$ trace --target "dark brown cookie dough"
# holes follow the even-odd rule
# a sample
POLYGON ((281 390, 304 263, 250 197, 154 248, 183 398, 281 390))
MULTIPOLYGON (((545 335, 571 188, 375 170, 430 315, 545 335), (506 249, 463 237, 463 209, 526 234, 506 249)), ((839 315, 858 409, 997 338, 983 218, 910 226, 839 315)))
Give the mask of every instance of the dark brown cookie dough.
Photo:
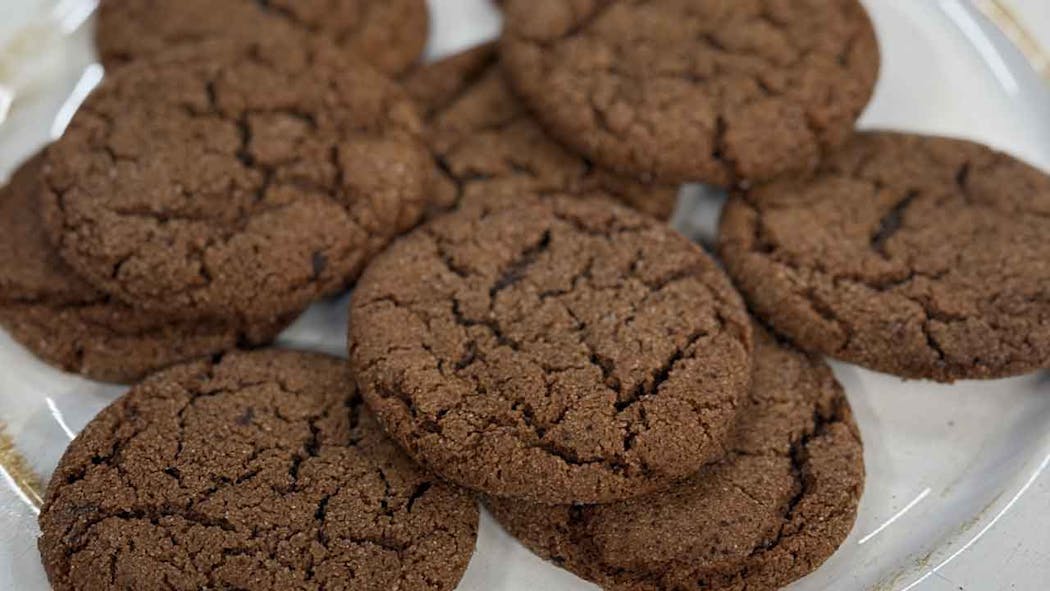
POLYGON ((834 553, 852 529, 865 479, 861 440, 847 401, 827 365, 775 341, 762 330, 756 329, 755 377, 749 403, 744 406, 728 457, 668 491, 628 502, 602 506, 552 507, 490 498, 488 504, 501 524, 536 553, 611 591, 774 591, 813 571, 834 553))
POLYGON ((54 474, 40 519, 42 535, 38 545, 55 591, 158 588, 187 589, 300 590, 349 589, 454 590, 474 549, 478 516, 476 503, 468 493, 438 480, 411 462, 382 431, 355 394, 352 377, 342 360, 312 354, 266 351, 180 366, 147 379, 96 417, 69 447, 54 474))
POLYGON ((738 0, 508 0, 501 58, 512 84, 552 135, 604 166, 645 179, 704 182, 722 185, 769 179, 783 173, 813 168, 825 150, 843 143, 872 94, 879 68, 879 53, 872 25, 858 0, 738 0))
POLYGON ((494 44, 488 44, 421 68, 406 79, 406 88, 427 115, 428 142, 443 171, 456 187, 439 193, 453 196, 446 201, 454 202, 458 196, 474 190, 491 191, 488 187, 479 189, 473 186, 494 184, 525 191, 585 193, 590 190, 600 189, 639 210, 665 221, 670 219, 677 201, 677 186, 647 184, 597 167, 551 140, 512 94, 504 81, 499 67, 494 44))
POLYGON ((893 133, 862 133, 826 162, 813 178, 774 183, 731 198, 721 222, 721 251, 728 269, 756 313, 800 346, 902 377, 946 380, 1006 377, 1050 366, 1050 177, 1016 159, 970 142, 893 133))
POLYGON ((108 67, 120 66, 132 61, 157 54, 171 47, 213 39, 228 39, 250 42, 266 42, 268 30, 278 27, 305 34, 324 36, 355 52, 379 69, 389 74, 399 74, 416 61, 423 51, 428 35, 428 13, 425 0, 227 0, 217 3, 213 0, 101 0, 98 13, 97 42, 103 63, 108 67))
POLYGON ((389 431, 415 458, 452 481, 489 494, 553 503, 613 501, 657 490, 722 456, 726 438, 751 376, 751 328, 741 301, 717 265, 698 248, 662 224, 604 197, 552 196, 497 192, 466 197, 457 211, 434 220, 393 245, 369 267, 355 291, 350 310, 350 353, 364 397, 389 431))
POLYGON ((167 366, 243 346, 257 346, 271 341, 287 323, 281 322, 253 326, 245 330, 229 322, 200 320, 180 321, 133 309, 101 294, 76 276, 60 259, 47 241, 39 215, 40 174, 43 158, 37 155, 16 172, 9 185, 0 190, 0 324, 17 340, 45 361, 62 369, 102 381, 128 383, 167 366))
POLYGON ((61 140, 49 148, 44 209, 46 227, 61 256, 94 286, 136 307, 189 317, 226 316, 271 320, 345 287, 375 253, 418 221, 425 203, 432 160, 419 136, 421 124, 412 102, 397 86, 352 56, 323 42, 306 44, 273 38, 264 47, 216 43, 178 49, 117 71, 86 101, 61 140))

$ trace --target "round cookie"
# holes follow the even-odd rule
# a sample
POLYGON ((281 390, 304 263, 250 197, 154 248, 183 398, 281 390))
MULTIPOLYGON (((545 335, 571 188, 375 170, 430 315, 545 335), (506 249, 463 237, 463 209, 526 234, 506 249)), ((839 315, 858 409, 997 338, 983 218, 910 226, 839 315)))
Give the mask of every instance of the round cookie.
POLYGON ((812 178, 778 182, 733 196, 723 213, 719 246, 728 270, 756 313, 801 347, 905 378, 945 381, 1007 377, 1050 366, 1050 177, 1011 157, 967 141, 893 133, 861 133, 825 163, 812 178))
POLYGON ((434 478, 416 465, 387 438, 355 394, 353 379, 342 360, 313 354, 269 351, 225 356, 221 361, 186 364, 151 377, 99 414, 70 445, 53 476, 40 518, 40 553, 55 591, 155 588, 159 580, 174 589, 313 590, 342 588, 435 591, 454 590, 474 550, 478 517, 476 502, 468 493, 434 478))
POLYGON ((62 258, 97 288, 139 308, 190 317, 225 316, 272 320, 346 287, 368 261, 395 236, 416 224, 425 205, 432 161, 419 136, 421 124, 412 102, 395 84, 345 52, 322 42, 304 43, 291 37, 275 37, 259 47, 217 42, 179 49, 120 69, 86 100, 63 137, 48 150, 44 207, 46 227, 62 258))
POLYGON ((871 22, 858 0, 739 0, 507 0, 502 45, 503 65, 513 86, 553 136, 603 166, 642 178, 672 182, 693 181, 724 185, 763 180, 816 166, 823 152, 845 142, 873 92, 879 69, 879 51, 871 22))
POLYGON ((727 591, 731 590, 774 591, 812 572, 836 551, 852 529, 864 483, 862 443, 847 400, 825 363, 775 341, 761 329, 756 329, 754 387, 741 415, 728 457, 669 490, 644 498, 603 506, 547 506, 494 499, 486 501, 498 521, 534 552, 610 591, 727 591))
POLYGON ((108 67, 117 67, 141 58, 152 56, 172 47, 213 39, 230 39, 248 42, 265 42, 267 28, 280 27, 311 35, 322 35, 355 52, 385 73, 393 75, 404 71, 419 58, 427 42, 429 18, 426 0, 224 0, 219 8, 213 0, 101 0, 98 12, 97 41, 102 61, 108 67))
POLYGON ((241 346, 257 346, 272 341, 288 322, 279 322, 242 328, 229 322, 200 320, 186 321, 173 320, 157 314, 138 311, 111 299, 92 288, 72 273, 55 253, 46 239, 39 213, 40 175, 43 157, 38 155, 23 165, 0 192, 0 323, 14 338, 47 362, 59 368, 101 381, 126 383, 135 381, 159 369, 198 357, 205 357, 241 346))
POLYGON ((665 221, 670 219, 677 202, 678 187, 645 183, 599 168, 551 140, 514 97, 504 81, 498 62, 494 44, 487 44, 423 67, 405 79, 406 89, 427 116, 428 142, 441 168, 457 187, 448 193, 453 197, 444 201, 454 203, 460 196, 473 190, 488 192, 491 188, 474 186, 494 183, 520 191, 585 193, 591 190, 602 190, 637 209, 665 221))
POLYGON ((364 398, 390 432, 417 460, 455 483, 489 494, 549 503, 608 502, 654 491, 720 458, 741 398, 746 395, 751 375, 751 327, 742 302, 718 266, 697 247, 661 223, 603 197, 497 192, 466 197, 455 212, 435 219, 393 245, 369 266, 354 292, 350 313, 350 355, 364 398))

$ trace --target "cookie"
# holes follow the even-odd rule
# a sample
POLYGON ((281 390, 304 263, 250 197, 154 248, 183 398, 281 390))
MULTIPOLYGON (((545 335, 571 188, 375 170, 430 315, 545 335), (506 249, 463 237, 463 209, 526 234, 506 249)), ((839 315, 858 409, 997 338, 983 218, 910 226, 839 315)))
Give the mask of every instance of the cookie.
POLYGON ((383 433, 354 392, 353 380, 342 360, 313 354, 265 351, 179 366, 147 379, 98 415, 70 445, 53 476, 41 514, 39 546, 47 574, 55 591, 157 588, 159 580, 171 589, 313 590, 343 588, 436 591, 455 589, 474 549, 479 510, 470 494, 436 479, 411 462, 383 433))
POLYGON ((497 48, 495 42, 487 42, 433 62, 419 65, 400 80, 406 92, 415 102, 425 121, 429 121, 471 89, 481 77, 498 64, 497 48))
POLYGON ((288 322, 281 322, 244 327, 225 321, 181 321, 139 311, 114 301, 91 287, 72 273, 55 253, 46 239, 39 213, 41 156, 35 156, 16 172, 9 185, 0 190, 0 324, 18 341, 45 361, 61 369, 101 381, 127 383, 174 364, 236 348, 256 346, 272 341, 288 322))
POLYGON ((647 180, 692 181, 726 185, 762 180, 814 167, 823 153, 845 141, 873 92, 880 60, 872 24, 858 0, 741 0, 507 0, 502 45, 503 65, 513 86, 553 136, 603 166, 647 180))
POLYGON ((862 444, 847 401, 826 363, 775 341, 760 328, 756 332, 754 385, 735 432, 728 457, 664 493, 605 506, 545 506, 490 498, 487 503, 498 520, 531 550, 610 591, 776 590, 812 572, 837 550, 852 529, 864 483, 862 444))
POLYGON ((454 482, 488 494, 550 503, 609 502, 658 490, 724 455, 724 443, 751 378, 751 329, 744 306, 722 271, 698 247, 657 221, 618 204, 607 197, 496 192, 466 197, 455 212, 435 219, 394 244, 369 266, 353 294, 350 313, 350 355, 364 398, 388 430, 418 461, 454 482))
POLYGON ((459 196, 472 190, 487 192, 490 188, 478 189, 472 185, 497 183, 517 190, 582 193, 598 189, 610 193, 626 204, 665 221, 670 219, 677 201, 679 187, 644 183, 599 168, 550 139, 512 94, 502 78, 494 45, 490 43, 424 67, 405 80, 406 88, 427 115, 428 142, 441 167, 457 187, 442 193, 454 196, 443 201, 454 203, 459 196))
POLYGON ((730 198, 721 223, 720 248, 728 270, 756 313, 801 347, 905 378, 945 381, 1007 377, 1050 366, 1050 177, 1011 157, 967 141, 893 133, 861 133, 823 165, 812 178, 774 183, 730 198))
POLYGON ((425 0, 225 0, 219 9, 213 0, 100 0, 97 22, 97 42, 102 61, 109 68, 121 66, 141 58, 152 56, 172 47, 212 39, 230 39, 248 42, 265 42, 268 28, 279 27, 309 35, 324 36, 355 52, 385 73, 396 74, 404 71, 421 56, 428 37, 428 13, 425 0))
POLYGON ((420 137, 420 120, 409 98, 394 84, 362 62, 322 41, 304 44, 292 38, 272 38, 263 46, 213 43, 177 49, 154 60, 141 61, 117 71, 84 104, 61 139, 48 150, 43 212, 51 240, 72 268, 99 289, 135 307, 167 314, 272 320, 346 287, 371 257, 395 236, 416 224, 424 206, 432 161, 420 137))

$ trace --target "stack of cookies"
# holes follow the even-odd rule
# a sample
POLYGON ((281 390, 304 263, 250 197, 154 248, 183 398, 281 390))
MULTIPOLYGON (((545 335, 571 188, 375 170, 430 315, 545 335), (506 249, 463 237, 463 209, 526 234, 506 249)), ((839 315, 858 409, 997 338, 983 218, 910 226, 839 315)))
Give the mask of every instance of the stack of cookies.
POLYGON ((220 12, 211 2, 112 0, 101 3, 98 26, 101 54, 110 74, 77 114, 61 139, 23 168, 0 197, 5 230, 0 238, 0 321, 20 342, 60 368, 105 381, 132 382, 166 366, 236 348, 266 345, 314 300, 345 291, 368 261, 393 238, 418 223, 426 202, 433 166, 421 137, 421 120, 405 91, 365 60, 394 73, 404 70, 417 59, 426 40, 426 5, 421 1, 343 1, 334 15, 319 3, 232 1, 220 12), (324 24, 331 35, 314 30, 324 24))
POLYGON ((475 549, 479 498, 505 528, 534 552, 608 590, 777 589, 815 570, 852 530, 865 479, 861 438, 845 395, 822 354, 910 379, 953 380, 1018 375, 1050 366, 1050 177, 1006 155, 966 141, 854 129, 878 78, 879 54, 872 25, 857 0, 506 0, 504 38, 435 63, 412 67, 426 39, 426 9, 419 1, 230 1, 230 15, 198 0, 102 0, 98 43, 111 74, 77 114, 62 139, 24 167, 2 194, 0 322, 44 359, 92 377, 141 382, 99 415, 69 447, 52 480, 41 516, 43 562, 55 589, 348 589, 453 590, 475 549), (261 346, 309 303, 353 286, 347 362, 310 353, 235 350, 261 346), (682 182, 701 182, 729 189, 716 259, 666 225, 682 182))

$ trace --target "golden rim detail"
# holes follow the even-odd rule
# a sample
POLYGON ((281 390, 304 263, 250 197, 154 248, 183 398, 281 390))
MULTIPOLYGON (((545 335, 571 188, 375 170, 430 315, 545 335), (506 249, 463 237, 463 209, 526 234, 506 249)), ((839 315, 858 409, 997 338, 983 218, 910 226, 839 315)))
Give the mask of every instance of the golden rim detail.
POLYGON ((1020 18, 1012 8, 1008 6, 1004 0, 978 0, 974 3, 983 14, 1003 31, 1025 56, 1030 62, 1034 69, 1045 78, 1050 80, 1050 54, 1022 22, 1020 18))
POLYGON ((31 503, 35 508, 39 509, 43 502, 43 488, 40 480, 30 467, 27 461, 18 451, 12 439, 6 432, 6 425, 0 422, 0 471, 6 475, 17 489, 15 492, 21 494, 27 502, 31 503))

